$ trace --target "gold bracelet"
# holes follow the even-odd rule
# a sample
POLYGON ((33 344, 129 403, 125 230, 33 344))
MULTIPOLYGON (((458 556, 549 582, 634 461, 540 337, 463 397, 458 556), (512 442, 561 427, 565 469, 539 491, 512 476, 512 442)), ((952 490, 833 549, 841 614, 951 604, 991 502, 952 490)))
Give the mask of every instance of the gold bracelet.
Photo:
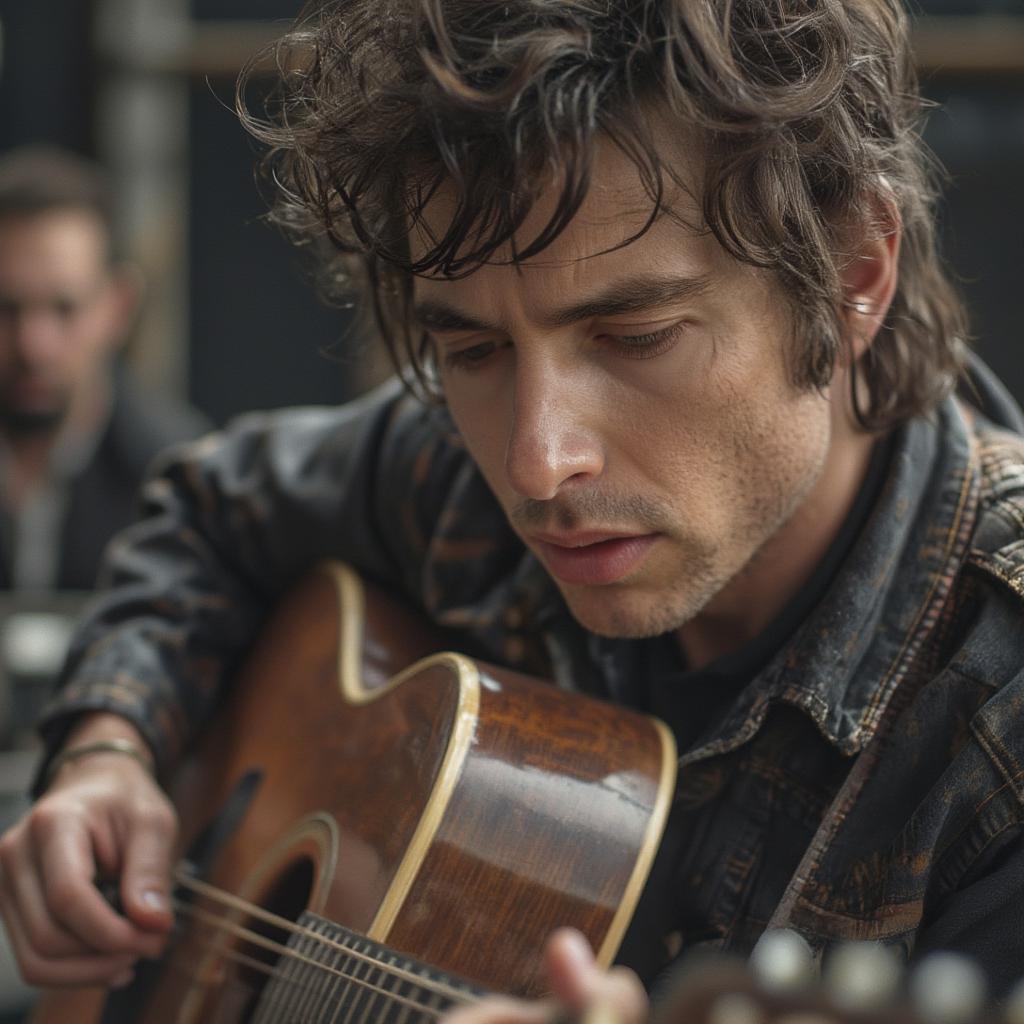
POLYGON ((57 754, 53 759, 47 769, 45 779, 45 786, 49 786, 60 769, 66 765, 86 756, 102 753, 118 753, 131 757, 146 769, 149 774, 153 775, 153 766, 148 758, 137 745, 128 740, 116 738, 107 740, 101 740, 70 747, 57 754))

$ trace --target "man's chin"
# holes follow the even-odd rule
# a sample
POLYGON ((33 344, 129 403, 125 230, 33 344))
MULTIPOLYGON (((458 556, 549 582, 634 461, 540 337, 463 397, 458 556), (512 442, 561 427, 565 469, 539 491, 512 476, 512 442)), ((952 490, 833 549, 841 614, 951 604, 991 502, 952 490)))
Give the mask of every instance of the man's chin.
POLYGON ((570 593, 568 588, 563 589, 563 595, 574 618, 588 631, 608 639, 644 639, 662 635, 678 629, 697 614, 706 601, 697 597, 675 593, 667 596, 630 594, 616 591, 611 587, 597 589, 595 593, 584 595, 570 593))

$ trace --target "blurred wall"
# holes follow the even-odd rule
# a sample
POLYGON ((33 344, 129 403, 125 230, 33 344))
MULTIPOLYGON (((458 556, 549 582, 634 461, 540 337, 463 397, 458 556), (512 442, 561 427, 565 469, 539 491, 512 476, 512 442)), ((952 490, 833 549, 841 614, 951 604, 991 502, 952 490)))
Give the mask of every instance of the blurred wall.
POLYGON ((1020 400, 1024 403, 1024 348, 1018 295, 1024 276, 1024 76, 1010 79, 944 81, 937 77, 929 83, 929 96, 940 103, 929 119, 926 138, 950 175, 943 197, 941 225, 945 251, 968 302, 976 348, 1020 400))
POLYGON ((92 0, 0 0, 0 23, 3 33, 0 72, 0 149, 26 141, 42 141, 66 144, 87 154, 94 153, 93 117, 95 58, 89 47, 80 44, 91 36, 92 0))
POLYGON ((189 372, 191 398, 219 420, 247 408, 302 403, 335 403, 360 392, 365 377, 354 357, 349 315, 319 302, 297 254, 283 237, 261 219, 266 209, 254 181, 255 148, 226 104, 233 82, 193 82, 190 88, 189 281, 191 300, 189 372))

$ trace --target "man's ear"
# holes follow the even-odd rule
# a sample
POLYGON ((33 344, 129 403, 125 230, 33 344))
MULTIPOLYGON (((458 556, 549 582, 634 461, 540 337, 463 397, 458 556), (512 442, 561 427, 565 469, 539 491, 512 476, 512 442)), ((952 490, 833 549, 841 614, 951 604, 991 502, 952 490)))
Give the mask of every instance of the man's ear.
POLYGON ((141 270, 134 263, 119 263, 110 270, 110 328, 109 333, 111 350, 119 348, 127 339, 133 326, 141 306, 144 293, 144 278, 141 270))
POLYGON ((845 356, 851 364, 856 363, 873 342, 885 320, 897 286, 902 224, 894 199, 875 196, 870 202, 871 210, 846 236, 847 243, 840 267, 840 279, 842 294, 840 314, 847 343, 845 356))

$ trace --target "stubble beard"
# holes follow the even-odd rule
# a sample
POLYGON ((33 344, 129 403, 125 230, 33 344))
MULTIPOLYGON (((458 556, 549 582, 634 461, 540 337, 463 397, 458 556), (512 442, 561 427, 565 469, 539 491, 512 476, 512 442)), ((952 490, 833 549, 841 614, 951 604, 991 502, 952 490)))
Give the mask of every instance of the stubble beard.
MULTIPOLYGON (((690 549, 680 561, 684 568, 685 580, 661 593, 631 594, 636 585, 627 580, 597 588, 578 588, 555 580, 572 614, 584 628, 600 636, 637 639, 656 636, 676 629, 699 612, 727 580, 716 568, 711 553, 696 543, 690 543, 690 549)), ((587 492, 548 501, 524 500, 509 511, 509 519, 521 535, 543 529, 569 532, 582 528, 619 528, 631 531, 661 535, 663 544, 677 532, 674 518, 663 504, 638 496, 622 498, 587 492)), ((647 558, 658 558, 656 548, 647 558)))
MULTIPOLYGON (((729 541, 718 546, 679 536, 675 522, 666 509, 643 498, 615 499, 593 496, 567 502, 557 498, 551 502, 525 501, 510 512, 510 519, 518 527, 528 524, 538 527, 555 525, 568 531, 581 523, 629 523, 636 528, 649 528, 675 547, 676 579, 648 589, 628 580, 598 588, 577 588, 556 582, 574 618, 588 631, 610 639, 646 639, 677 631, 705 611, 715 598, 734 582, 756 571, 760 556, 798 510, 813 487, 818 473, 809 473, 800 480, 788 479, 752 505, 729 541)), ((656 547, 647 558, 658 558, 656 547)))
POLYGON ((646 639, 675 631, 699 614, 728 581, 729 575, 715 571, 713 561, 706 553, 695 551, 684 559, 679 581, 675 585, 669 584, 659 592, 654 589, 631 595, 632 584, 614 584, 586 594, 577 594, 573 588, 559 585, 572 614, 585 629, 600 636, 613 639, 646 639))
POLYGON ((70 409, 70 396, 63 393, 55 393, 52 400, 46 406, 30 407, 20 406, 9 397, 8 388, 1 388, 0 393, 0 429, 13 441, 27 441, 55 434, 63 423, 70 409))
POLYGON ((0 428, 13 442, 30 440, 56 434, 63 422, 67 411, 65 407, 58 408, 23 410, 6 408, 0 409, 0 428))

